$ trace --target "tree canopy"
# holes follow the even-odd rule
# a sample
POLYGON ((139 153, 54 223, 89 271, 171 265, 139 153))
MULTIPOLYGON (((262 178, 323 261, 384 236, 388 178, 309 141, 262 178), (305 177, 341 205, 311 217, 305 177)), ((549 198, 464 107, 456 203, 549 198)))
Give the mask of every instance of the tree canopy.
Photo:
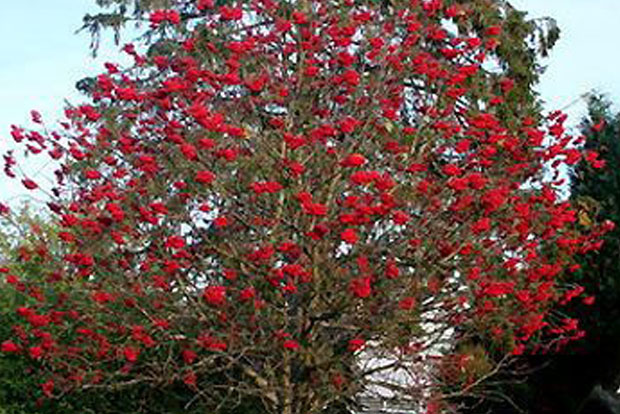
MULTIPOLYGON (((5 172, 31 191, 47 191, 60 246, 52 252, 44 239, 19 260, 38 264, 37 276, 10 262, 2 271, 23 302, 15 310, 20 319, 2 345, 2 352, 25 357, 42 372, 41 394, 52 399, 77 390, 184 384, 193 394, 191 401, 216 412, 250 400, 259 412, 291 414, 354 408, 366 399, 395 401, 410 408, 438 412, 452 409, 452 397, 471 394, 512 355, 552 351, 583 334, 575 320, 555 313, 555 304, 579 297, 583 290, 569 279, 578 268, 574 255, 597 249, 609 224, 578 226, 578 210, 555 194, 562 181, 552 176, 560 164, 575 165, 583 156, 575 146, 581 138, 566 134, 562 112, 544 117, 530 87, 537 77, 535 53, 526 39, 536 30, 505 3, 486 1, 250 1, 231 4, 204 0, 160 4, 147 12, 155 43, 144 55, 131 44, 123 47, 136 64, 124 69, 110 62, 89 88, 90 102, 67 108, 66 118, 53 130, 34 111, 31 117, 40 130, 12 129, 12 137, 29 155, 50 157, 58 162, 55 187, 48 189, 16 169, 14 153, 5 155, 5 172), (474 343, 484 331, 485 346, 474 343)), ((596 168, 601 161, 589 152, 585 159, 596 168)))

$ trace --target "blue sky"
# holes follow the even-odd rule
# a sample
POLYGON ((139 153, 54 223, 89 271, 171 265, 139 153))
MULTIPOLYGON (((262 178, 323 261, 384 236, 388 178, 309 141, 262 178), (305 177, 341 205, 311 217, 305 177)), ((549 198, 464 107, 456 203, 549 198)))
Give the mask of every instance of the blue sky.
MULTIPOLYGON (((14 1, 0 0, 0 107, 0 153, 4 153, 11 141, 9 134, 11 124, 29 125, 30 110, 35 109, 42 113, 45 120, 51 123, 62 114, 65 98, 75 103, 81 99, 74 86, 78 80, 101 72, 105 61, 118 62, 119 57, 110 35, 104 36, 102 49, 97 59, 91 57, 89 48, 90 38, 86 31, 76 35, 75 31, 81 26, 82 17, 97 10, 92 0, 34 0, 14 1)), ((19 182, 0 178, 0 202, 9 201, 14 202, 25 193, 19 182)), ((42 165, 25 165, 26 171, 38 171, 42 165)))
MULTIPOLYGON (((2 19, 0 26, 0 84, 0 133, 4 133, 8 124, 26 122, 30 109, 37 109, 46 114, 56 114, 63 105, 63 98, 77 98, 74 88, 75 82, 87 75, 99 72, 102 64, 106 59, 115 60, 115 47, 107 47, 102 50, 102 56, 95 61, 90 57, 88 47, 90 39, 87 33, 74 34, 80 26, 82 18, 86 13, 95 11, 96 7, 88 5, 95 2, 88 0, 28 0, 26 1, 0 1, 0 15, 2 19)), ((107 44, 111 46, 112 38, 106 37, 107 44)))
MULTIPOLYGON (((74 85, 80 78, 100 72, 104 62, 120 60, 110 35, 104 37, 100 56, 95 60, 90 57, 88 46, 90 39, 87 33, 74 34, 84 14, 96 11, 92 0, 41 0, 9 1, 0 1, 0 88, 0 153, 5 151, 10 123, 28 125, 30 109, 38 109, 49 122, 58 118, 62 111, 64 99, 79 101, 74 85)), ((548 68, 538 89, 548 108, 562 108, 593 88, 609 93, 616 102, 620 102, 620 78, 617 74, 620 67, 620 55, 617 51, 620 38, 620 0, 511 0, 516 7, 530 12, 532 17, 549 16, 556 18, 562 30, 561 39, 545 61, 548 68)), ((0 184, 0 201, 5 201, 23 193, 22 188, 10 188, 0 184)), ((576 103, 567 110, 574 122, 584 110, 583 103, 576 103)))
MULTIPOLYGON (((511 0, 512 4, 519 9, 525 10, 533 17, 549 16, 556 19, 561 30, 561 37, 548 58, 544 62, 548 67, 538 88, 543 99, 547 101, 547 108, 561 108, 570 103, 580 95, 593 89, 608 93, 616 103, 615 107, 618 108, 620 103, 620 76, 618 76, 620 65, 620 56, 618 49, 620 38, 620 0, 511 0)), ((581 102, 566 110, 573 120, 586 109, 581 102)))

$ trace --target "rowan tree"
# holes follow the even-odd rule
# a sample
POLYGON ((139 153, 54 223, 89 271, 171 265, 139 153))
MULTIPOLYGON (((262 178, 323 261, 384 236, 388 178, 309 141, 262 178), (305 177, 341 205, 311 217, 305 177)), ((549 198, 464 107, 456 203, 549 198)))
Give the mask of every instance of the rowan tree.
MULTIPOLYGON (((209 412, 217 412, 253 397, 258 411, 289 414, 352 408, 369 398, 396 401, 411 408, 437 412, 453 409, 447 400, 470 392, 500 368, 485 348, 460 346, 476 332, 489 331, 495 352, 505 355, 548 351, 582 335, 575 320, 556 317, 552 305, 579 296, 581 290, 569 281, 576 254, 596 249, 608 223, 577 232, 575 209, 556 195, 553 172, 561 163, 574 164, 582 157, 562 125, 567 116, 555 111, 544 119, 527 87, 506 76, 500 65, 505 19, 493 1, 417 1, 251 1, 220 5, 202 0, 150 11, 149 24, 159 37, 157 50, 142 56, 132 44, 123 47, 136 63, 127 69, 109 63, 90 90, 91 102, 69 107, 59 127, 27 130, 14 126, 11 137, 31 155, 48 156, 60 164, 48 206, 55 216, 64 252, 51 255, 42 242, 29 259, 42 264, 46 278, 34 278, 7 265, 6 279, 28 302, 15 310, 22 319, 2 344, 2 351, 28 357, 42 369, 41 393, 53 399, 76 390, 184 383, 209 412)), ((14 154, 5 155, 5 172, 34 192, 40 184, 16 170, 14 154)), ((33 111, 33 123, 42 124, 39 114, 33 111)), ((598 166, 596 155, 586 160, 598 166)))
MULTIPOLYGON (((618 253, 619 234, 617 228, 604 235, 604 243, 598 251, 581 256, 577 262, 582 266, 576 273, 574 280, 582 286, 586 295, 582 300, 559 304, 556 311, 568 318, 578 319, 586 336, 573 342, 557 353, 522 357, 520 362, 527 364, 529 375, 522 377, 519 385, 503 384, 500 389, 518 408, 511 407, 505 402, 487 403, 484 409, 479 406, 471 412, 540 413, 560 412, 565 413, 594 413, 613 412, 615 403, 614 396, 619 385, 620 363, 618 321, 618 253)), ((581 120, 577 130, 587 139, 584 144, 586 155, 570 172, 570 196, 577 206, 579 224, 586 228, 594 221, 610 220, 617 223, 619 218, 618 162, 620 163, 619 117, 611 111, 611 102, 603 95, 592 93, 588 99, 588 113, 581 120), (600 158, 596 166, 587 161, 588 157, 600 158)))
MULTIPOLYGON (((130 388, 102 390, 87 390, 66 396, 60 401, 46 399, 41 397, 37 363, 45 363, 40 359, 35 361, 22 358, 19 354, 9 353, 0 353, 0 412, 5 414, 94 414, 123 412, 128 413, 162 413, 185 412, 192 413, 203 412, 199 406, 184 407, 193 396, 193 392, 181 383, 155 388, 139 384, 130 388)), ((50 225, 49 218, 29 202, 13 209, 3 208, 0 212, 0 267, 10 264, 13 272, 27 275, 32 284, 38 278, 46 278, 45 261, 28 259, 43 245, 50 255, 62 254, 62 241, 57 238, 58 229, 50 225)), ((22 318, 14 309, 27 304, 20 292, 10 288, 6 280, 0 280, 0 287, 0 337, 5 338, 10 337, 12 327, 22 322, 22 318)), ((227 411, 231 414, 236 411, 227 411)), ((245 414, 249 411, 240 411, 245 414)))
MULTIPOLYGON (((546 407, 548 413, 552 410, 568 413, 602 413, 617 410, 618 402, 613 400, 620 383, 620 332, 618 326, 618 274, 620 234, 617 227, 604 236, 604 242, 601 248, 580 257, 578 262, 582 267, 575 275, 575 281, 581 285, 588 296, 581 301, 574 301, 559 308, 567 317, 579 319, 586 334, 582 339, 571 344, 559 354, 531 358, 530 365, 542 368, 527 380, 531 390, 527 395, 532 403, 532 412, 544 412, 536 406, 546 407)), ((577 206, 579 224, 587 228, 593 220, 610 220, 618 224, 620 200, 617 167, 620 161, 619 120, 618 114, 613 113, 608 98, 598 93, 591 93, 588 98, 587 115, 582 117, 578 130, 586 139, 584 143, 585 158, 571 170, 570 195, 577 206), (599 160, 596 166, 591 165, 586 159, 595 157, 599 160)))

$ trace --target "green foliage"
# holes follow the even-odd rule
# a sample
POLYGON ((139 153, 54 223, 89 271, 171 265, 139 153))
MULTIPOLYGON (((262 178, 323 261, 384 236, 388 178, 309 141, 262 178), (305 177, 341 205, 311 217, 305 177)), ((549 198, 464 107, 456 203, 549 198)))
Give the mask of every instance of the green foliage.
POLYGON ((590 219, 610 220, 616 224, 615 229, 606 234, 603 245, 599 252, 586 255, 582 261, 583 270, 580 274, 580 282, 596 299, 593 309, 582 306, 576 306, 570 310, 583 320, 584 327, 589 333, 589 339, 582 344, 588 352, 599 353, 607 358, 602 358, 599 368, 601 384, 606 388, 617 389, 620 382, 620 314, 620 254, 620 229, 618 225, 620 221, 620 113, 614 114, 611 109, 611 103, 604 95, 591 95, 588 107, 588 116, 581 123, 582 133, 587 137, 585 149, 599 153, 598 158, 605 161, 605 169, 594 169, 582 161, 574 171, 571 190, 573 198, 582 204, 582 225, 587 226, 590 219))
POLYGON ((515 81, 515 87, 506 98, 509 104, 501 115, 503 119, 512 120, 516 114, 524 112, 531 116, 537 117, 542 109, 538 100, 538 95, 533 90, 545 68, 539 63, 539 57, 546 57, 560 36, 560 30, 555 20, 549 17, 529 19, 526 12, 516 9, 509 1, 497 0, 482 2, 478 2, 471 0, 461 0, 457 3, 474 5, 475 18, 471 19, 473 25, 470 29, 478 33, 490 24, 496 24, 502 21, 502 32, 496 52, 498 57, 498 64, 501 69, 501 76, 505 76, 515 81))
MULTIPOLYGON (((122 30, 129 24, 133 23, 138 27, 144 26, 143 36, 148 42, 156 31, 149 29, 147 14, 151 11, 158 9, 166 9, 174 6, 179 10, 187 10, 193 2, 185 0, 95 0, 96 4, 103 10, 99 13, 95 14, 88 14, 84 16, 82 25, 78 32, 87 31, 91 37, 91 42, 90 46, 93 56, 96 55, 100 45, 102 33, 107 30, 112 31, 115 45, 120 44, 122 30)), ((185 13, 183 17, 187 19, 191 17, 191 13, 185 13)), ((223 1, 217 1, 219 5, 223 1)))
MULTIPOLYGON (((0 413, 12 414, 46 412, 40 411, 36 404, 36 400, 42 395, 38 389, 38 378, 34 375, 27 375, 33 371, 26 360, 3 352, 0 356, 0 413)), ((0 216, 0 257, 3 262, 13 261, 21 255, 27 254, 35 246, 36 234, 51 234, 52 229, 41 216, 37 215, 30 206, 26 204, 15 213, 0 216)), ((12 327, 19 322, 16 314, 8 309, 15 309, 18 300, 14 290, 5 284, 4 276, 0 282, 0 336, 5 337, 11 336, 12 327)), ((33 262, 22 263, 23 269, 19 269, 34 275, 40 270, 33 262)))
MULTIPOLYGON (((36 374, 31 362, 19 356, 0 352, 0 414, 94 414, 117 413, 140 414, 204 413, 207 403, 196 396, 184 383, 163 383, 156 387, 135 383, 114 388, 103 387, 86 390, 79 393, 65 396, 60 400, 44 399, 40 387, 40 379, 36 374)), ((55 254, 61 251, 61 246, 56 236, 57 230, 45 216, 27 204, 13 213, 0 216, 0 268, 3 262, 11 262, 13 271, 20 274, 27 274, 31 277, 46 277, 44 270, 44 260, 35 257, 27 261, 19 260, 20 255, 28 255, 40 247, 40 242, 44 239, 46 248, 55 254), (15 267, 15 263, 21 263, 21 267, 15 267)), ((17 314, 10 310, 22 305, 13 288, 8 286, 2 277, 0 281, 0 337, 11 337, 13 326, 22 322, 17 314)), ((239 405, 230 404, 236 408, 227 411, 220 411, 226 414, 264 414, 259 401, 249 399, 239 405)), ((210 378, 202 378, 198 380, 207 388, 210 378)))

